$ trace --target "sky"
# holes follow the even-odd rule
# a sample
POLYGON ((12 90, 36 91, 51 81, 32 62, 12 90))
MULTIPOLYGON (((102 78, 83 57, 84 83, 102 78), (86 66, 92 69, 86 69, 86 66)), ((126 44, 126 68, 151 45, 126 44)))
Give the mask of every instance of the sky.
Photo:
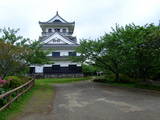
POLYGON ((29 38, 33 40, 37 40, 41 34, 41 29, 38 23, 39 21, 43 22, 47 21, 55 15, 57 10, 60 16, 69 22, 75 21, 75 27, 74 36, 77 36, 78 39, 96 39, 105 34, 111 31, 111 27, 113 27, 117 24, 124 26, 125 24, 134 23, 138 25, 144 25, 147 23, 153 23, 158 25, 160 18, 160 0, 0 0, 0 28, 9 27, 16 29, 20 28, 19 34, 25 37, 25 38, 29 38))

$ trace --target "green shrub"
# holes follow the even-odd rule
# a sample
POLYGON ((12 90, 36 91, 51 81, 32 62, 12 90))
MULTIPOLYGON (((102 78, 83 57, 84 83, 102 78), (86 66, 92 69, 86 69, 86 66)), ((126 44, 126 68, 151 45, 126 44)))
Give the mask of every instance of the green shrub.
MULTIPOLYGON (((6 105, 6 100, 7 99, 4 98, 0 99, 0 107, 2 107, 5 103, 6 105)), ((8 91, 7 89, 0 87, 0 95, 3 94, 8 91)))
POLYGON ((91 76, 96 75, 96 73, 98 70, 98 68, 94 67, 96 66, 83 64, 82 66, 82 70, 85 75, 87 76, 91 76))
POLYGON ((106 79, 102 78, 96 78, 92 81, 96 82, 100 82, 105 83, 106 81, 106 79))
POLYGON ((160 86, 158 85, 154 85, 144 82, 139 83, 135 84, 135 87, 140 88, 147 89, 156 90, 160 90, 160 86))
MULTIPOLYGON (((114 82, 115 80, 115 75, 111 73, 109 74, 107 74, 103 77, 105 78, 98 78, 99 80, 98 81, 110 82, 114 82), (101 79, 101 80, 100 81, 100 79, 101 79)), ((131 78, 128 76, 124 74, 120 74, 119 76, 120 78, 120 82, 127 83, 133 82, 136 81, 132 78, 131 78)))
POLYGON ((127 83, 128 83, 135 81, 127 75, 123 74, 120 74, 120 82, 127 83))
POLYGON ((158 71, 158 72, 153 74, 150 78, 151 79, 155 81, 160 81, 160 71, 158 71))
POLYGON ((92 81, 96 82, 100 82, 104 83, 114 81, 115 78, 113 74, 109 74, 104 76, 99 76, 93 79, 95 80, 92 81))
MULTIPOLYGON (((1 87, 0 88, 0 94, 2 94, 10 90, 20 86, 28 81, 32 79, 33 78, 21 76, 9 76, 4 79, 7 80, 6 84, 5 84, 1 87)), ((6 99, 4 98, 2 99, 0 99, 0 107, 2 107, 5 103, 6 105, 6 99)), ((16 95, 16 93, 14 93, 13 92, 12 97, 15 97, 16 95)))
POLYGON ((32 80, 32 77, 24 76, 18 76, 18 78, 19 78, 25 82, 30 81, 28 80, 32 80))
POLYGON ((5 89, 0 87, 0 94, 2 94, 6 92, 6 90, 5 89))
POLYGON ((106 81, 114 81, 115 79, 115 75, 113 74, 106 74, 105 77, 106 81))
POLYGON ((9 83, 4 86, 5 88, 9 88, 12 89, 17 87, 25 83, 26 81, 27 80, 20 78, 22 77, 14 76, 10 76, 6 77, 6 79, 8 82, 9 83))

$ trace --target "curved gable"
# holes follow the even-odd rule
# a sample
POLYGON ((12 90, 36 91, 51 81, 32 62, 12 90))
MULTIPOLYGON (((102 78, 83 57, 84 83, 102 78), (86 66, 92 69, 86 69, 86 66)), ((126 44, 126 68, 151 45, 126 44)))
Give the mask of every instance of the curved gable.
POLYGON ((59 44, 57 43, 64 44, 75 44, 69 40, 56 32, 57 33, 55 33, 49 37, 45 40, 42 42, 45 44, 59 44), (57 41, 56 42, 56 40, 57 40, 57 41))

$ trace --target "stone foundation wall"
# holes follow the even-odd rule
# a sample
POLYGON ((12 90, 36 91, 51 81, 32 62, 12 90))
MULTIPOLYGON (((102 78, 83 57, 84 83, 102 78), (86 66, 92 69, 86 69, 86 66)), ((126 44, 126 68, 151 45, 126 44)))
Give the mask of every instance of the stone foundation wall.
POLYGON ((29 75, 35 78, 73 78, 84 77, 84 74, 82 73, 78 73, 80 74, 35 74, 29 75))

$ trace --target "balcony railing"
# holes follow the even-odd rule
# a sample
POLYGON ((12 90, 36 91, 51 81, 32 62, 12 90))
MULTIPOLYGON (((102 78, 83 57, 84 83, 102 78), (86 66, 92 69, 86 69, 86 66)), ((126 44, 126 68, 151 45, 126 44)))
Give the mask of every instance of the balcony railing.
MULTIPOLYGON (((48 36, 54 33, 52 32, 42 32, 42 36, 48 36)), ((64 35, 71 35, 73 33, 69 32, 58 32, 64 35)))

